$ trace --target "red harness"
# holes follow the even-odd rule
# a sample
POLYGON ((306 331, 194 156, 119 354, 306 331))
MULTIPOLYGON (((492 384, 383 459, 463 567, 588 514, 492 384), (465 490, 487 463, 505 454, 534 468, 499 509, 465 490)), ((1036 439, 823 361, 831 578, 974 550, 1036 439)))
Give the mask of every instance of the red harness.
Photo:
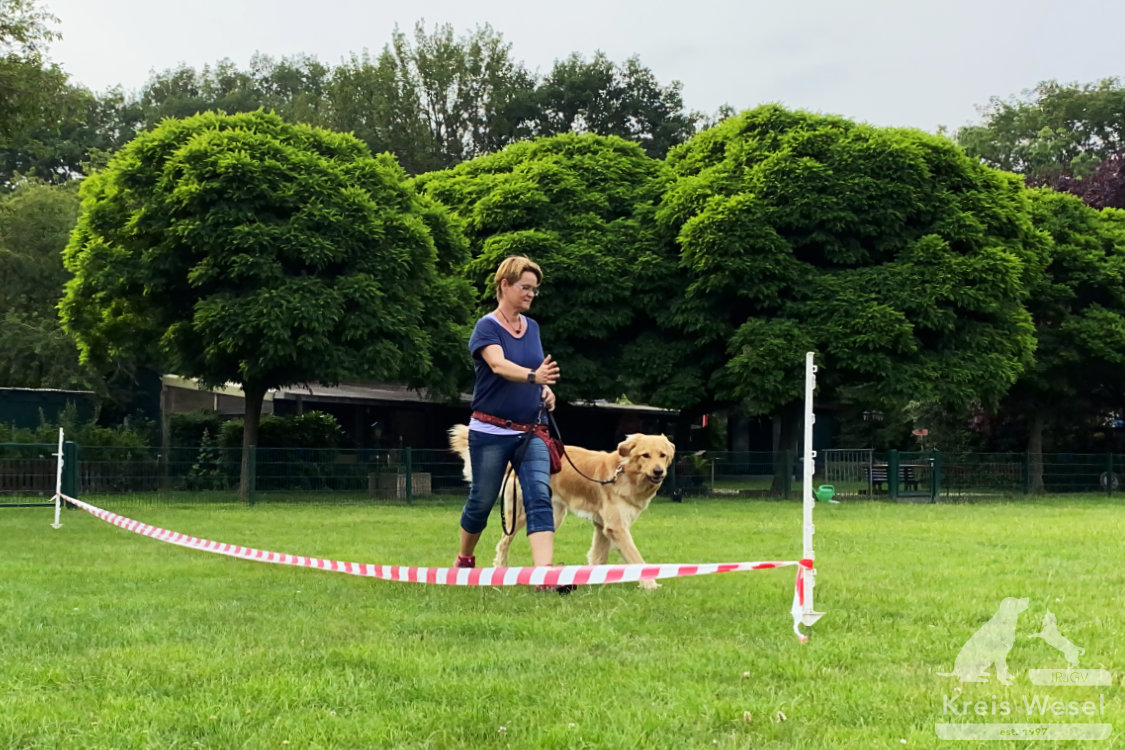
POLYGON ((478 411, 474 411, 471 416, 477 420, 495 426, 532 434, 542 439, 548 448, 550 468, 550 473, 554 474, 560 472, 562 457, 566 454, 561 439, 555 439, 551 437, 548 425, 543 423, 533 424, 520 423, 501 418, 478 411))
POLYGON ((503 428, 524 432, 533 431, 540 427, 546 428, 546 425, 540 425, 515 422, 478 411, 473 411, 472 418, 484 423, 503 428))

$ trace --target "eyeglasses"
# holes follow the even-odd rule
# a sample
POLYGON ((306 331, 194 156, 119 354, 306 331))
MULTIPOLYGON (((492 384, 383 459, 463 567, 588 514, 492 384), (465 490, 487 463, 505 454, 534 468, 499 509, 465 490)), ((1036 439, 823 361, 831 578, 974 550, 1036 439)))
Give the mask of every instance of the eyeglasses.
POLYGON ((533 297, 540 295, 540 289, 538 286, 534 286, 523 284, 515 284, 514 286, 522 292, 526 293, 530 292, 533 297))

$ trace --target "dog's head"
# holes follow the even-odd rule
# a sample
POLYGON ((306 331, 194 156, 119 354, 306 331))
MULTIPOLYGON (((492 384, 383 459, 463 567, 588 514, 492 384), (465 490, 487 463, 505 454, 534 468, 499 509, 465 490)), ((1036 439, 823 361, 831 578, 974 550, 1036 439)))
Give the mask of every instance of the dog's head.
POLYGON ((625 458, 623 471, 631 476, 644 479, 656 486, 662 483, 673 460, 675 452, 675 445, 665 435, 631 434, 618 445, 618 454, 625 458))
POLYGON ((1003 599, 997 613, 998 617, 1014 619, 1029 607, 1029 597, 1020 598, 1008 597, 1003 599))

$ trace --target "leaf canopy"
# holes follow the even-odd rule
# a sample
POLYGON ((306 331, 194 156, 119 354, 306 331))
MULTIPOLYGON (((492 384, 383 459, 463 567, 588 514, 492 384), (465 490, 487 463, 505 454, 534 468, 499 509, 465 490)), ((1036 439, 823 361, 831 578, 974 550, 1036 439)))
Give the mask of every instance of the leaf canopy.
POLYGON ((234 380, 267 388, 311 381, 335 382, 345 378, 392 379, 452 395, 465 359, 450 343, 461 340, 470 302, 469 287, 449 272, 468 260, 464 238, 443 209, 410 189, 405 175, 390 156, 372 157, 365 145, 352 136, 287 123, 275 115, 260 111, 228 116, 211 113, 165 122, 133 140, 82 186, 82 214, 65 253, 65 265, 74 274, 60 307, 66 328, 75 337, 86 360, 101 361, 131 354, 212 385, 234 380))
POLYGON ((917 131, 874 127, 836 118, 766 106, 732 117, 671 151, 668 161, 677 178, 656 213, 661 228, 679 238, 685 292, 672 308, 688 370, 709 403, 743 404, 751 413, 767 413, 800 398, 805 351, 817 351, 826 370, 818 382, 835 398, 870 403, 921 401, 957 406, 998 399, 1030 361, 1034 348, 1033 324, 1024 305, 1029 279, 1044 265, 1045 238, 1032 227, 1020 181, 974 162, 949 140, 917 131))
POLYGON ((541 323, 544 348, 561 364, 565 374, 557 389, 563 398, 602 398, 627 391, 630 383, 618 363, 656 329, 650 311, 662 304, 666 293, 673 288, 674 262, 651 217, 670 176, 662 162, 646 156, 639 146, 617 137, 566 134, 517 144, 446 170, 421 176, 415 180, 422 191, 452 208, 463 221, 474 257, 467 267, 468 278, 478 291, 478 312, 482 314, 496 304, 491 278, 503 257, 525 254, 544 269, 543 293, 535 302, 530 315, 541 323))

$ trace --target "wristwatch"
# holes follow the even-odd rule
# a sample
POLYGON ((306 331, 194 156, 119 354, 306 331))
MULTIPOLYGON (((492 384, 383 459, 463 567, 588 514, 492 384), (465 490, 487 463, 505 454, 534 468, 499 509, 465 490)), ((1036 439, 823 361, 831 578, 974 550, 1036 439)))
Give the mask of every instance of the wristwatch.
POLYGON ((532 384, 536 384, 536 372, 533 370, 529 370, 527 378, 527 382, 532 384))

